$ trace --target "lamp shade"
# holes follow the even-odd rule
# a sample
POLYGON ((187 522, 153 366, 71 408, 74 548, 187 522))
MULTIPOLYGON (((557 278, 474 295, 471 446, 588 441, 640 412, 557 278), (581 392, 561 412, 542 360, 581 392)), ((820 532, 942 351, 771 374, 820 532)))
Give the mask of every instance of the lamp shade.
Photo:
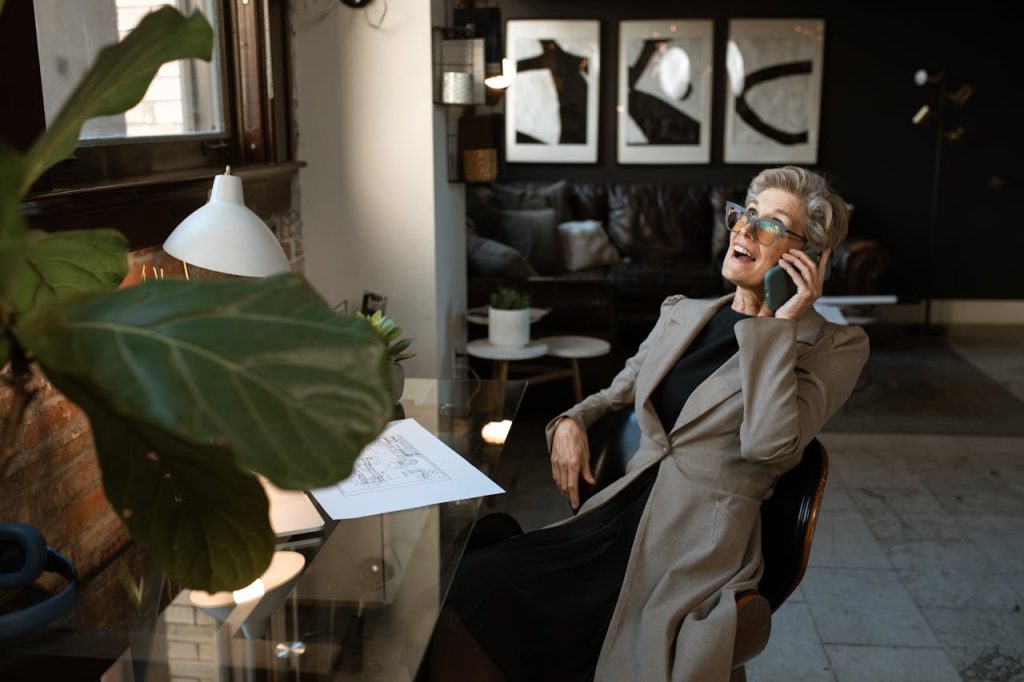
POLYGON ((241 178, 230 174, 230 167, 224 175, 216 175, 208 202, 184 219, 175 229, 163 244, 164 252, 184 262, 209 270, 240 276, 263 277, 289 271, 290 267, 286 255, 274 234, 261 219, 244 205, 241 178))

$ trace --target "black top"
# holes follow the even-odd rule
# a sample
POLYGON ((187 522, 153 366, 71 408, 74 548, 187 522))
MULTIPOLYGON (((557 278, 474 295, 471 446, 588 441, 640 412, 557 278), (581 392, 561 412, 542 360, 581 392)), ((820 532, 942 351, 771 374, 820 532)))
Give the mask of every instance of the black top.
POLYGON ((651 398, 652 406, 661 420, 665 433, 670 433, 689 395, 739 349, 734 329, 736 323, 751 316, 736 311, 727 305, 719 309, 652 393, 651 398))
MULTIPOLYGON (((473 551, 467 549, 446 602, 455 611, 509 682, 538 680, 591 681, 626 569, 637 528, 657 478, 658 466, 651 466, 606 504, 574 522, 511 537, 473 551)), ((745 316, 726 307, 718 311, 655 390, 651 399, 668 433, 691 392, 738 350, 732 326, 745 316)), ((478 526, 508 526, 492 516, 481 520, 478 526)))

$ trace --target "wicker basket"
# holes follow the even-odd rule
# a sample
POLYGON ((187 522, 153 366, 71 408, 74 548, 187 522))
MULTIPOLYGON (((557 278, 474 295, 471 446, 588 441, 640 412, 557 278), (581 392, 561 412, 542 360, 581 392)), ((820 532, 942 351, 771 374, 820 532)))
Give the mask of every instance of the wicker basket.
POLYGON ((497 150, 493 148, 463 151, 463 159, 464 177, 467 182, 491 182, 497 179, 497 150))

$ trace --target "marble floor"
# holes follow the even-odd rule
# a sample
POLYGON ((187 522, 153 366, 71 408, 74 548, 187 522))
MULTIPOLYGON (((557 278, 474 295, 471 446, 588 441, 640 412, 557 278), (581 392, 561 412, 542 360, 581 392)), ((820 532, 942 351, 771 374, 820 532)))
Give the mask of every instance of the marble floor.
MULTIPOLYGON (((751 682, 812 681, 869 682, 1024 681, 1024 439, 994 434, 983 436, 951 435, 938 423, 925 434, 823 432, 820 439, 830 451, 830 476, 805 578, 798 589, 773 617, 773 630, 768 648, 747 667, 751 682)), ((538 426, 537 442, 510 456, 501 469, 513 487, 502 505, 529 530, 566 516, 568 508, 553 486, 538 426)), ((1024 327, 962 327, 952 330, 948 339, 959 355, 992 378, 1017 399, 1024 402, 1024 327)))

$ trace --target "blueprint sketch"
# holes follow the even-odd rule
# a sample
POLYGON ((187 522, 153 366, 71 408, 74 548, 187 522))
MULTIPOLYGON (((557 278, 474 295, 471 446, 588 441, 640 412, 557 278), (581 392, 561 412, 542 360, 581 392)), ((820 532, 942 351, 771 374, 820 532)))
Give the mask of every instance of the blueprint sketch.
POLYGON ((335 485, 311 491, 318 503, 334 519, 355 518, 500 493, 505 491, 414 420, 405 419, 392 422, 376 440, 364 449, 355 462, 352 475, 335 485))
POLYGON ((381 490, 413 485, 420 485, 442 480, 450 480, 449 476, 426 455, 415 447, 403 435, 392 435, 379 438, 362 452, 355 464, 352 475, 336 486, 343 496, 364 494, 381 490))

